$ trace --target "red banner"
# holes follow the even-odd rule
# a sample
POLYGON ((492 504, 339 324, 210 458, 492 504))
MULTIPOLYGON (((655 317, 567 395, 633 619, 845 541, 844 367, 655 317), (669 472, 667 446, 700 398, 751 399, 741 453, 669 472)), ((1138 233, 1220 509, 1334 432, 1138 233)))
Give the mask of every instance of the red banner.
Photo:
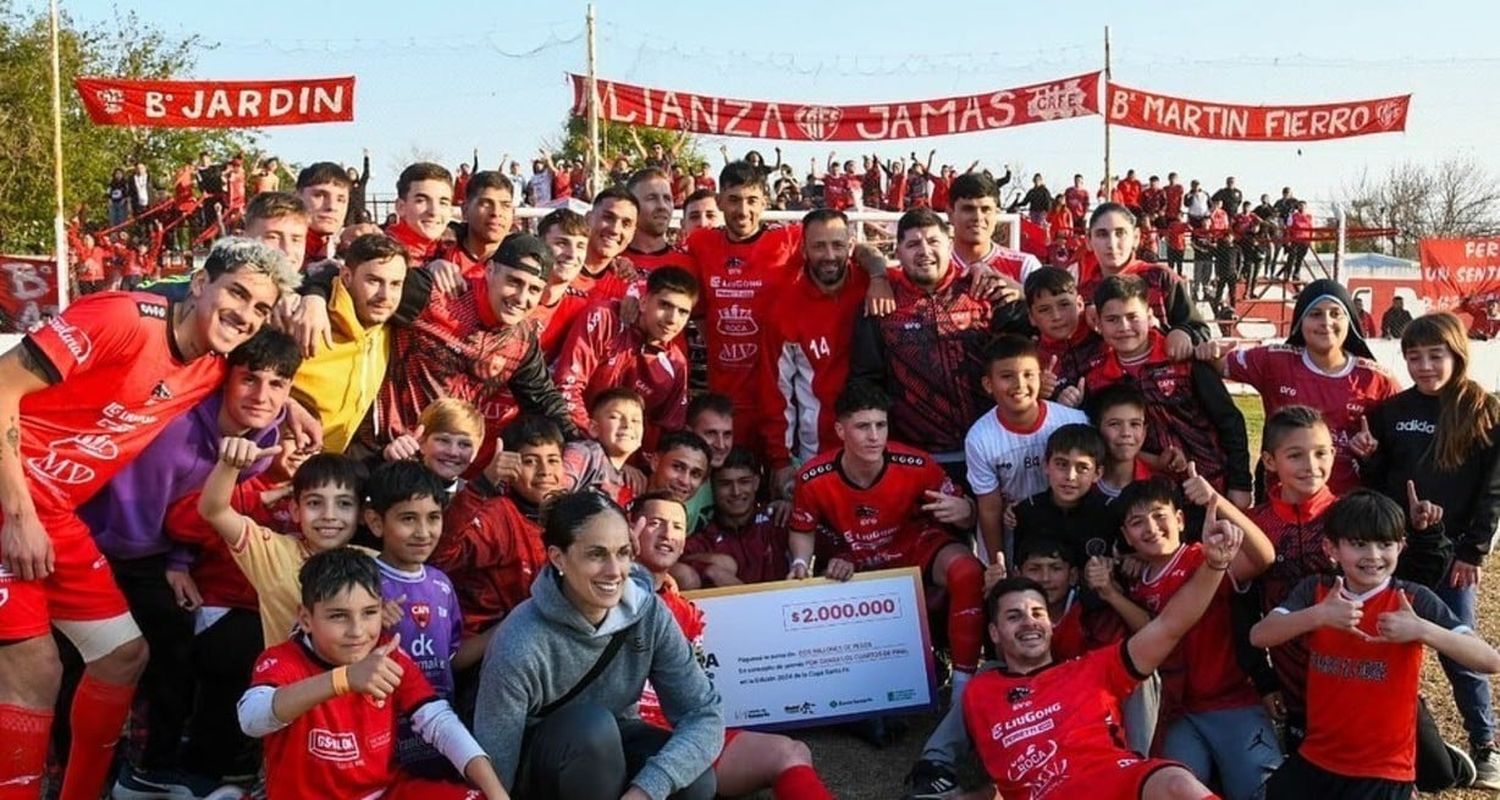
POLYGON ((1188 137, 1241 141, 1314 141, 1400 131, 1404 131, 1411 95, 1319 105, 1273 106, 1234 105, 1179 98, 1108 84, 1106 92, 1106 110, 1111 124, 1188 137))
POLYGON ((42 322, 44 315, 55 315, 58 311, 58 279, 55 258, 44 256, 22 256, 0 255, 0 334, 24 333, 42 322))
POLYGON ((161 81, 79 77, 74 83, 93 122, 100 125, 203 128, 248 127, 353 121, 354 81, 352 77, 250 81, 161 81))
MULTIPOLYGON (((1089 74, 1018 88, 931 100, 837 106, 715 97, 599 80, 600 116, 610 122, 682 130, 703 134, 787 140, 864 141, 917 138, 991 130, 1037 122, 1097 114, 1100 73, 1089 74)), ((587 77, 571 74, 574 98, 573 113, 581 117, 587 113, 587 77)))
POLYGON ((1465 239, 1423 239, 1419 244, 1422 293, 1429 303, 1429 308, 1447 309, 1500 299, 1500 237, 1465 239))

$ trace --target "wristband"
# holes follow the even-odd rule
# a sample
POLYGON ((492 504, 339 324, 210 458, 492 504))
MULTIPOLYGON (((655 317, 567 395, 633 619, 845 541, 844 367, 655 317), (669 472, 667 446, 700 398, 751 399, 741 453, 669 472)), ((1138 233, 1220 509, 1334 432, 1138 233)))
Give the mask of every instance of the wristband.
POLYGON ((1210 562, 1205 561, 1205 565, 1211 570, 1223 572, 1228 571, 1233 562, 1228 563, 1223 566, 1217 566, 1210 562))
POLYGON ((341 666, 331 670, 331 677, 335 698, 348 694, 351 690, 348 678, 348 666, 341 666))

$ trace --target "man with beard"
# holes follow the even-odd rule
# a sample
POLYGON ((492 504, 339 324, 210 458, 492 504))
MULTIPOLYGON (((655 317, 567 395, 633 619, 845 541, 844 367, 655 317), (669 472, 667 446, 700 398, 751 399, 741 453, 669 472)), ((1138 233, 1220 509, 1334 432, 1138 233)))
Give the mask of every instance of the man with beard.
POLYGON ((569 289, 539 332, 540 345, 548 363, 555 361, 563 340, 575 319, 582 314, 586 307, 595 303, 623 298, 637 273, 627 259, 619 259, 633 237, 639 215, 639 205, 634 196, 621 187, 609 187, 599 192, 588 215, 589 237, 581 271, 569 284, 569 289))
POLYGON ((365 234, 352 243, 328 288, 327 311, 330 333, 313 355, 304 360, 293 382, 293 396, 320 417, 325 429, 325 451, 343 453, 375 402, 389 363, 390 335, 388 324, 401 302, 408 271, 406 248, 383 234, 365 234))
POLYGON ((344 168, 331 162, 317 162, 305 168, 299 173, 296 184, 296 192, 308 214, 308 233, 301 261, 303 267, 332 257, 337 238, 347 215, 352 182, 344 168))
POLYGON ((373 441, 363 442, 375 449, 418 426, 421 411, 438 397, 453 396, 473 404, 486 419, 486 439, 474 463, 487 463, 500 430, 520 413, 537 413, 551 418, 569 439, 578 436, 563 401, 546 369, 533 326, 526 322, 545 288, 554 263, 550 247, 530 234, 512 234, 503 241, 482 276, 467 281, 461 293, 444 292, 433 286, 426 270, 409 271, 402 302, 404 308, 421 309, 414 322, 395 331, 388 370, 370 427, 373 441))
POLYGON ((974 293, 975 272, 963 273, 953 267, 948 225, 930 209, 915 209, 904 214, 897 226, 897 256, 902 269, 894 277, 895 310, 886 316, 863 318, 856 328, 852 347, 851 379, 866 381, 883 388, 891 396, 890 423, 892 439, 931 453, 958 485, 964 485, 964 433, 994 402, 981 390, 982 350, 994 331, 1018 324, 1026 309, 1017 303, 999 305, 974 293))
POLYGON ((802 271, 780 295, 767 326, 761 371, 764 449, 775 474, 771 490, 787 495, 796 467, 838 441, 834 429, 834 402, 848 381, 853 334, 868 290, 870 275, 851 264, 852 242, 848 220, 843 213, 832 209, 817 209, 803 217, 802 271))
MULTIPOLYGON (((734 401, 735 440, 757 444, 760 438, 760 382, 762 333, 769 321, 772 298, 782 297, 786 286, 799 272, 794 265, 803 231, 801 226, 763 225, 761 220, 769 195, 762 172, 747 162, 731 162, 721 171, 719 203, 725 214, 725 227, 696 231, 684 244, 703 292, 700 303, 708 346, 709 391, 727 395, 734 401)), ((870 304, 885 307, 889 293, 884 257, 875 249, 861 244, 857 256, 862 268, 871 276, 870 304)))
POLYGON ((463 223, 459 226, 455 242, 439 244, 437 257, 457 265, 466 280, 479 277, 501 242, 510 232, 514 215, 514 199, 510 180, 495 171, 474 172, 468 179, 465 198, 462 204, 463 223))
POLYGON ((664 266, 687 267, 691 260, 669 241, 668 235, 675 206, 671 180, 664 171, 655 166, 634 172, 626 183, 626 189, 634 198, 639 208, 639 218, 625 255, 636 269, 648 271, 664 266))

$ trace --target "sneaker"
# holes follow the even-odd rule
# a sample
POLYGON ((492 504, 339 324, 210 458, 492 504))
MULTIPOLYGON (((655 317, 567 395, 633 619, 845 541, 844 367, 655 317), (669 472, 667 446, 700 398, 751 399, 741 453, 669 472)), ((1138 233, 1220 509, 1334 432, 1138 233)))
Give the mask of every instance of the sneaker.
POLYGON ((220 782, 204 777, 174 770, 143 770, 127 765, 122 768, 111 793, 112 800, 199 800, 207 796, 220 787, 220 782))
POLYGON ((907 793, 903 800, 944 800, 956 796, 961 788, 954 772, 945 765, 934 761, 918 760, 906 778, 907 793))
POLYGON ((1475 777, 1471 785, 1475 788, 1494 790, 1500 790, 1500 754, 1497 754, 1494 743, 1473 746, 1470 751, 1475 768, 1475 777))
POLYGON ((1454 775, 1454 788, 1467 788, 1474 785, 1477 775, 1477 766, 1474 759, 1463 749, 1445 741, 1444 745, 1452 763, 1454 775))

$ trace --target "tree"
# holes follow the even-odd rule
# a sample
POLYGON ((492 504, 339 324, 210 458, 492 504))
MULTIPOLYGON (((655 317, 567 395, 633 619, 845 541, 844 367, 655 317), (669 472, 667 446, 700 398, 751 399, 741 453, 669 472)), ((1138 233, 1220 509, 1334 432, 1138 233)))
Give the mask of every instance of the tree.
MULTIPOLYGON (((142 22, 136 14, 117 12, 110 23, 83 28, 63 14, 59 21, 65 203, 70 215, 81 206, 91 222, 105 217, 105 189, 113 170, 140 161, 146 163, 157 186, 168 186, 173 172, 205 150, 219 162, 253 145, 253 131, 202 130, 95 126, 90 120, 71 82, 80 75, 165 79, 184 76, 195 64, 195 53, 210 46, 196 36, 178 40, 142 22)), ((0 251, 48 252, 52 250, 53 189, 50 35, 45 7, 29 16, 16 10, 14 0, 0 0, 0 93, 0 251)))
POLYGON ((1350 227, 1395 228, 1398 232, 1389 243, 1390 254, 1415 259, 1418 241, 1424 238, 1488 236, 1500 233, 1500 190, 1493 175, 1470 156, 1454 155, 1432 164, 1424 164, 1408 161, 1392 166, 1383 176, 1373 177, 1367 170, 1344 190, 1342 199, 1350 227))
MULTIPOLYGON (((631 133, 633 129, 643 145, 648 149, 654 144, 660 144, 669 152, 678 147, 678 163, 690 170, 706 163, 698 148, 700 143, 698 137, 690 133, 665 129, 607 123, 600 120, 600 145, 601 171, 607 174, 616 157, 623 156, 630 160, 633 167, 640 166, 640 156, 631 133)), ((570 115, 565 123, 560 141, 554 146, 548 143, 548 150, 569 160, 585 160, 589 151, 587 118, 570 115)))

